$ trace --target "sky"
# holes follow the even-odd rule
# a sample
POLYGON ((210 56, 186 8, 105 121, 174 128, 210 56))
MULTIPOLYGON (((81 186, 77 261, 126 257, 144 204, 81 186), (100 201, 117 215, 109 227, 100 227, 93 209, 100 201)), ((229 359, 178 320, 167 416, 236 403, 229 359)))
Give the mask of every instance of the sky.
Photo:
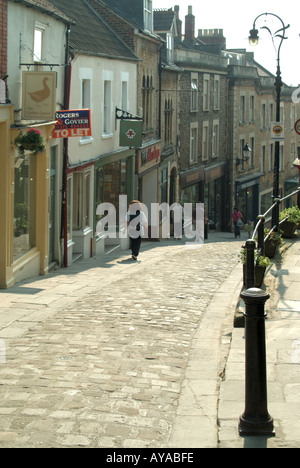
MULTIPOLYGON (((296 86, 300 85, 300 2, 296 0, 251 0, 244 2, 233 0, 212 0, 208 1, 198 0, 153 0, 154 9, 163 8, 172 8, 176 5, 180 5, 180 18, 183 22, 183 28, 185 17, 188 12, 188 5, 193 6, 193 13, 196 18, 196 35, 199 29, 223 29, 227 42, 227 49, 242 48, 255 53, 255 60, 276 75, 277 63, 277 55, 270 34, 265 30, 259 31, 260 41, 256 47, 250 46, 248 39, 250 31, 257 16, 266 12, 275 14, 281 17, 285 25, 291 24, 286 33, 288 39, 284 41, 281 51, 281 71, 283 80, 286 84, 296 86)), ((271 16, 264 16, 257 21, 256 25, 258 30, 264 25, 269 27, 273 33, 281 28, 281 22, 271 16)))

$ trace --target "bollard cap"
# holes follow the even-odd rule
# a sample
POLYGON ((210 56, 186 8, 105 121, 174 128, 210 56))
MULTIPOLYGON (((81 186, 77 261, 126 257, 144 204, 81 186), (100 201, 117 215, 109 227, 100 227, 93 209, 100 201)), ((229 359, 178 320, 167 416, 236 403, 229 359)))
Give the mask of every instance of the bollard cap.
POLYGON ((265 304, 265 303, 270 297, 270 296, 267 292, 257 288, 251 288, 241 293, 241 297, 244 301, 246 305, 265 304))

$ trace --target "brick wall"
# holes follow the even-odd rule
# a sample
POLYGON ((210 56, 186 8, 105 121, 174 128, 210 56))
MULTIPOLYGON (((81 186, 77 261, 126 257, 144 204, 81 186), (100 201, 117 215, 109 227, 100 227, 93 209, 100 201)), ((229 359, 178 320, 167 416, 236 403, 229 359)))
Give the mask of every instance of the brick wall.
POLYGON ((7 0, 0 0, 0 79, 6 76, 7 72, 7 0))

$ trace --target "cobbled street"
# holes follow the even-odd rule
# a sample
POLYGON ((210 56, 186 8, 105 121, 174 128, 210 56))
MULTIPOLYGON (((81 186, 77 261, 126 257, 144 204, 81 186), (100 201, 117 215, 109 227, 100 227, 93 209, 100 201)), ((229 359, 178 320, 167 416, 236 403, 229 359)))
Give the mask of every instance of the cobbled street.
MULTIPOLYGON (((141 263, 135 264, 128 260, 128 254, 120 253, 120 258, 99 267, 96 259, 89 269, 80 271, 84 264, 78 263, 76 273, 61 270, 46 277, 14 287, 12 293, 3 290, 0 295, 0 338, 6 342, 6 363, 0 363, 0 447, 55 447, 156 448, 168 446, 176 417, 182 388, 195 334, 199 331, 205 311, 223 283, 238 265, 241 242, 226 241, 207 244, 200 249, 188 249, 182 244, 166 244, 143 248, 141 255, 141 263), (13 311, 20 313, 13 325, 4 327, 3 318, 13 311), (33 296, 18 294, 22 289, 39 288, 33 296)), ((209 372, 209 360, 205 372, 209 372)))

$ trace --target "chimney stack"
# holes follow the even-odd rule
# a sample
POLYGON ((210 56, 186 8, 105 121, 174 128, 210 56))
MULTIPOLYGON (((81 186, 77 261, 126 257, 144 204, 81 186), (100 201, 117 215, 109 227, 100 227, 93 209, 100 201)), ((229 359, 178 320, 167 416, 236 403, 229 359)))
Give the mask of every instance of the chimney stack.
POLYGON ((182 21, 180 19, 180 15, 179 13, 180 9, 179 5, 175 5, 174 9, 176 16, 176 20, 178 35, 179 40, 182 41, 182 21))
POLYGON ((193 14, 192 6, 188 6, 188 14, 185 18, 185 40, 192 41, 196 40, 195 39, 195 17, 193 14))

